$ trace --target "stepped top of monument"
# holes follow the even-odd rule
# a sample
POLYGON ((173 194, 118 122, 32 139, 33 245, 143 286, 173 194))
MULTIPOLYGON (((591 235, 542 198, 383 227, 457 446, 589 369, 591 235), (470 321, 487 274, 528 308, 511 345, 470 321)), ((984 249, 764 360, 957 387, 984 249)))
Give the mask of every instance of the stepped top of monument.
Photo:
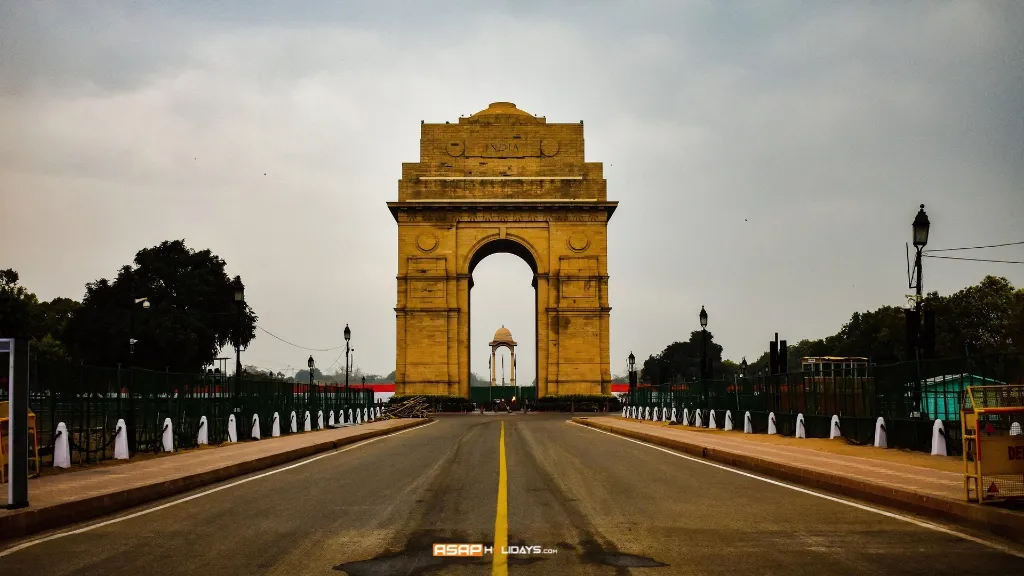
POLYGON ((493 102, 487 108, 468 117, 460 118, 460 124, 541 124, 547 123, 545 119, 534 115, 517 108, 515 104, 510 102, 493 102))

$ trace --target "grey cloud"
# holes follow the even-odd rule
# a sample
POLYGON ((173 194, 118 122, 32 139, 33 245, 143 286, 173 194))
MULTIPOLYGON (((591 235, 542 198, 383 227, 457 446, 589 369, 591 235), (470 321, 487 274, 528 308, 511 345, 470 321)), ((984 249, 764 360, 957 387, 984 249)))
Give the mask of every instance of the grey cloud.
MULTIPOLYGON (((776 329, 791 340, 833 333, 853 310, 900 303, 905 287, 903 249, 917 203, 929 204, 936 247, 1015 239, 1022 213, 1022 8, 1014 2, 881 4, 680 3, 454 3, 441 12, 428 3, 189 3, 110 4, 103 10, 5 7, 3 69, 0 165, 4 233, 34 240, 3 256, 41 296, 80 295, 84 282, 112 274, 141 247, 178 236, 219 253, 252 287, 253 304, 268 329, 315 348, 337 344, 339 323, 354 325, 360 366, 386 374, 394 365, 395 226, 382 203, 395 198, 401 162, 417 161, 419 121, 452 121, 504 99, 554 122, 586 121, 587 160, 604 162, 610 197, 622 202, 610 225, 613 372, 630 349, 643 358, 693 330, 700 305, 708 306, 712 329, 730 357, 756 356, 776 329)), ((532 380, 532 289, 520 263, 497 257, 482 264, 473 297, 474 371, 486 371, 486 342, 500 324, 509 325, 521 343, 520 381, 532 380)), ((929 263, 926 287, 948 293, 995 271, 1024 285, 1020 269, 929 263)), ((246 353, 254 359, 302 365, 302 352, 260 337, 246 353)))

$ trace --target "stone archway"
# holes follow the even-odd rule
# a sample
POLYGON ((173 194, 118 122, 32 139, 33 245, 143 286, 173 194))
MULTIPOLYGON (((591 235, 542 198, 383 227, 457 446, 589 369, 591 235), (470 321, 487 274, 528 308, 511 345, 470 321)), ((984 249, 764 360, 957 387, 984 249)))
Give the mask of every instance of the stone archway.
POLYGON ((531 266, 536 293, 537 395, 610 394, 609 319, 607 260, 607 223, 618 203, 607 199, 601 164, 584 162, 583 124, 551 124, 502 101, 455 124, 421 124, 420 163, 403 163, 398 202, 387 203, 398 224, 398 289, 396 311, 396 394, 448 394, 469 397, 470 369, 470 295, 473 268, 486 256, 500 252, 517 254, 531 266))

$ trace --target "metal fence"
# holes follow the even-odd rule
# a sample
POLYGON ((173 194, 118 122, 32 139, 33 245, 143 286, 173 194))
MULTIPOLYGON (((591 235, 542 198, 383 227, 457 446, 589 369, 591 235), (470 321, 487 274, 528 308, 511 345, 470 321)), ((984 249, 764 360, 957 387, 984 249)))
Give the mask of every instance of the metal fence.
POLYGON ((774 411, 781 434, 794 433, 789 425, 797 413, 805 414, 808 435, 828 436, 829 420, 833 414, 841 417, 843 435, 857 444, 872 442, 875 419, 885 417, 890 446, 922 450, 930 450, 931 428, 934 419, 943 419, 947 433, 947 446, 952 454, 960 453, 960 409, 968 386, 1024 382, 1024 354, 999 354, 940 359, 884 365, 872 365, 860 373, 795 373, 743 377, 738 376, 730 380, 710 380, 641 385, 629 397, 628 403, 644 406, 676 407, 680 413, 683 408, 721 411, 716 420, 722 422, 725 409, 735 411, 737 423, 745 412, 751 411, 755 432, 759 429, 757 423, 763 421, 763 429, 767 429, 767 414, 774 411))
MULTIPOLYGON (((159 451, 164 419, 171 418, 177 448, 196 448, 201 416, 207 418, 209 444, 218 444, 227 441, 229 415, 236 414, 238 440, 252 439, 253 414, 259 417, 262 438, 269 436, 277 414, 281 435, 290 433, 291 413, 295 411, 298 431, 304 430, 305 413, 309 411, 312 430, 320 429, 318 414, 323 410, 325 427, 329 421, 328 412, 345 411, 363 409, 374 407, 372 390, 347 388, 343 385, 241 380, 219 375, 170 373, 140 369, 109 368, 40 361, 32 361, 29 372, 30 410, 35 414, 40 452, 45 462, 51 458, 55 431, 59 422, 64 422, 68 429, 73 461, 79 464, 112 458, 117 421, 124 418, 130 453, 159 451)), ((0 401, 7 400, 5 387, 0 393, 0 401)))

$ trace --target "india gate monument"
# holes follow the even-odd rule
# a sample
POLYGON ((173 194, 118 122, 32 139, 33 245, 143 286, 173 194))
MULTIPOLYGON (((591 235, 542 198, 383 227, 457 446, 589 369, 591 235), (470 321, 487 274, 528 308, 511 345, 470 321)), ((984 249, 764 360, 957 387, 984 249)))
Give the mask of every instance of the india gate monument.
POLYGON ((523 259, 534 272, 537 397, 576 394, 610 394, 609 306, 607 260, 607 224, 618 203, 609 200, 601 163, 584 161, 584 123, 550 123, 507 102, 497 102, 457 123, 421 124, 420 158, 418 163, 403 163, 397 201, 386 203, 398 224, 398 260, 396 321, 396 395, 455 395, 470 398, 470 325, 472 277, 476 265, 492 253, 511 253, 523 259))

